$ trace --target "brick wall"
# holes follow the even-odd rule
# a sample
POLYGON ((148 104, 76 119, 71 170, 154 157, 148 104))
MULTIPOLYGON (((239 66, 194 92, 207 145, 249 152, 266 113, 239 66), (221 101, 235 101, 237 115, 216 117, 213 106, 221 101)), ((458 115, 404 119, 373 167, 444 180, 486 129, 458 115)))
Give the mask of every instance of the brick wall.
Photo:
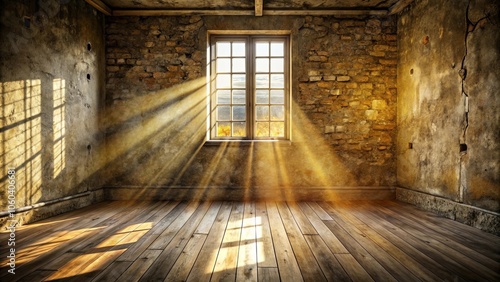
POLYGON ((106 39, 107 45, 107 101, 109 114, 104 123, 108 128, 109 162, 115 162, 109 186, 220 187, 270 186, 277 187, 391 186, 395 184, 396 66, 397 62, 396 23, 395 18, 369 18, 343 19, 332 17, 193 17, 113 17, 107 19, 106 39), (224 147, 202 146, 206 128, 206 116, 205 87, 207 30, 237 30, 290 30, 292 46, 292 145, 276 147, 271 145, 244 146, 234 145, 224 147), (159 126, 160 121, 166 123, 149 138, 142 138, 143 132, 150 132, 148 124, 159 126), (166 100, 161 105, 145 106, 159 100, 166 100))

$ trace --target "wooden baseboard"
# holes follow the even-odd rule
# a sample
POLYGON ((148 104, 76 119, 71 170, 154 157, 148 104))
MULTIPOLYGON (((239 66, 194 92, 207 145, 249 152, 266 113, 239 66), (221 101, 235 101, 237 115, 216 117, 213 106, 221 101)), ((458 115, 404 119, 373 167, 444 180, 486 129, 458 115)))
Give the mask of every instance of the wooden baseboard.
POLYGON ((104 187, 106 200, 191 200, 214 201, 264 201, 268 200, 279 201, 331 201, 354 200, 386 200, 395 198, 395 191, 393 187, 303 187, 285 188, 253 187, 249 189, 241 187, 208 187, 204 188, 200 187, 141 187, 129 186, 125 187, 104 187))
POLYGON ((416 206, 453 220, 457 221, 500 236, 500 214, 497 213, 461 203, 448 199, 409 189, 398 187, 396 189, 396 199, 403 202, 409 203, 416 206))

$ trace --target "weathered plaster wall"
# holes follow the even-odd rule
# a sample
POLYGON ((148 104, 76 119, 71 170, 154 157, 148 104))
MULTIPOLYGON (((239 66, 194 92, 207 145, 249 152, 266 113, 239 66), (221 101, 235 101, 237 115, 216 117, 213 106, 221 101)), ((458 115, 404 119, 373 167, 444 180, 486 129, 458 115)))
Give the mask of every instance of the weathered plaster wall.
POLYGON ((76 0, 56 1, 13 1, 1 0, 0 49, 0 91, 1 95, 0 134, 2 140, 0 149, 1 163, 0 211, 4 212, 43 203, 51 203, 65 197, 77 195, 81 197, 17 214, 15 218, 23 222, 56 214, 92 203, 102 198, 102 192, 92 191, 102 186, 94 176, 102 165, 97 149, 103 141, 104 136, 99 128, 99 112, 104 101, 104 18, 83 1, 76 0), (15 185, 9 186, 9 169, 15 176, 15 185), (7 199, 16 201, 9 205, 7 199))
POLYGON ((108 187, 128 189, 109 189, 112 198, 139 197, 146 194, 150 195, 154 187, 169 187, 159 192, 162 196, 189 195, 196 197, 210 197, 225 187, 224 193, 238 190, 246 196, 256 197, 264 194, 265 189, 277 189, 289 196, 303 194, 331 187, 350 187, 369 186, 374 192, 380 187, 389 187, 395 185, 396 68, 397 62, 396 19, 313 17, 194 17, 122 17, 108 18, 106 27, 107 61, 107 100, 109 117, 104 124, 107 129, 107 147, 108 161, 117 165, 110 169, 108 187), (216 146, 203 145, 206 134, 206 54, 208 30, 269 30, 290 30, 292 45, 292 144, 261 143, 250 145, 235 144, 216 146))
MULTIPOLYGON (((494 212, 500 212, 500 114, 498 110, 500 106, 500 41, 499 2, 494 0, 468 1, 436 1, 416 0, 398 19, 399 54, 398 75, 398 101, 397 174, 399 186, 415 191, 494 212)), ((439 211, 439 207, 433 207, 433 201, 411 200, 412 195, 405 192, 400 198, 439 211)), ((440 211, 453 218, 461 217, 463 221, 470 220, 475 214, 459 215, 460 210, 440 211)))

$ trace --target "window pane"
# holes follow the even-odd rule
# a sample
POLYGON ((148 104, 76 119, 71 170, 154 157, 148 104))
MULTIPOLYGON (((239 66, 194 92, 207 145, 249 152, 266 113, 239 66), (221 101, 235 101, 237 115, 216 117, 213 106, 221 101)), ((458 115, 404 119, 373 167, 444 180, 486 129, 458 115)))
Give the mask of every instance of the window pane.
POLYGON ((217 103, 220 104, 229 104, 230 102, 230 90, 218 90, 217 93, 217 103))
POLYGON ((230 106, 218 106, 217 109, 217 120, 220 121, 229 121, 230 119, 230 106))
POLYGON ((245 43, 243 42, 235 42, 232 44, 233 48, 232 52, 233 51, 232 55, 235 56, 245 56, 246 51, 245 48, 245 43))
POLYGON ((284 59, 282 58, 275 58, 271 59, 271 72, 284 72, 284 59))
POLYGON ((230 59, 226 58, 219 58, 218 60, 217 58, 216 67, 217 65, 216 72, 218 73, 225 72, 229 72, 231 71, 230 66, 230 59))
POLYGON ((256 45, 256 56, 269 56, 269 43, 267 42, 257 42, 256 45))
POLYGON ((269 88, 269 75, 267 74, 258 74, 255 76, 256 82, 256 88, 269 88))
POLYGON ((271 56, 284 56, 284 43, 280 42, 272 42, 271 45, 271 56))
POLYGON ((284 122, 271 122, 270 125, 270 136, 275 137, 285 137, 284 122))
POLYGON ((284 106, 271 106, 271 120, 278 121, 283 121, 284 119, 284 106))
POLYGON ((269 107, 267 106, 256 106, 256 120, 262 121, 266 121, 269 120, 269 107))
POLYGON ((217 42, 216 45, 216 55, 219 57, 224 56, 226 57, 230 56, 230 42, 217 42))
POLYGON ((269 59, 265 58, 257 58, 256 61, 256 72, 269 72, 269 59))
POLYGON ((219 74, 217 75, 216 84, 216 88, 230 88, 230 75, 228 74, 219 74))
POLYGON ((245 75, 243 74, 239 75, 233 75, 232 78, 232 87, 235 88, 245 88, 246 86, 245 79, 245 75))
POLYGON ((238 121, 242 121, 246 120, 246 115, 245 106, 233 106, 233 120, 238 121))
POLYGON ((238 137, 245 137, 246 135, 246 123, 244 122, 233 122, 233 136, 238 137))
POLYGON ((233 58, 232 61, 232 72, 246 72, 245 59, 243 58, 233 58))
POLYGON ((218 122, 217 125, 217 136, 221 137, 230 136, 231 134, 231 123, 229 122, 218 122))
POLYGON ((246 103, 246 99, 245 90, 233 90, 233 104, 244 104, 246 103))
POLYGON ((271 103, 274 104, 284 104, 284 90, 271 90, 271 94, 270 92, 271 98, 271 103))
POLYGON ((256 136, 259 137, 265 137, 269 136, 269 123, 267 122, 257 122, 256 125, 256 136))
POLYGON ((269 91, 267 90, 257 90, 256 93, 256 103, 259 104, 268 104, 269 102, 269 91))
POLYGON ((282 74, 271 74, 271 88, 284 88, 284 75, 282 74))

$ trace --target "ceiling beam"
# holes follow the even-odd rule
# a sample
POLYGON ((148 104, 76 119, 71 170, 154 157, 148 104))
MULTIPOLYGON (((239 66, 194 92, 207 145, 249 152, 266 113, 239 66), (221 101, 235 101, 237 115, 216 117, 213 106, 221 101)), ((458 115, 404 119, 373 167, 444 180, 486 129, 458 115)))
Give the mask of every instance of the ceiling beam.
POLYGON ((389 8, 389 12, 388 15, 392 15, 400 12, 401 11, 413 2, 415 1, 413 0, 401 0, 397 2, 389 8))
MULTIPOLYGON (((199 10, 193 9, 195 10, 115 10, 110 13, 114 16, 186 16, 193 15, 216 16, 249 16, 253 15, 258 16, 257 11, 247 10, 199 10)), ((336 10, 330 9, 328 10, 263 10, 261 15, 272 16, 302 16, 306 15, 317 16, 360 16, 364 15, 383 16, 388 16, 388 10, 336 10)), ((96 0, 87 0, 91 2, 96 0)))
POLYGON ((86 2, 99 11, 108 16, 111 16, 113 13, 112 9, 100 0, 85 0, 86 2))
POLYGON ((263 14, 263 0, 255 0, 255 16, 262 16, 263 14))

